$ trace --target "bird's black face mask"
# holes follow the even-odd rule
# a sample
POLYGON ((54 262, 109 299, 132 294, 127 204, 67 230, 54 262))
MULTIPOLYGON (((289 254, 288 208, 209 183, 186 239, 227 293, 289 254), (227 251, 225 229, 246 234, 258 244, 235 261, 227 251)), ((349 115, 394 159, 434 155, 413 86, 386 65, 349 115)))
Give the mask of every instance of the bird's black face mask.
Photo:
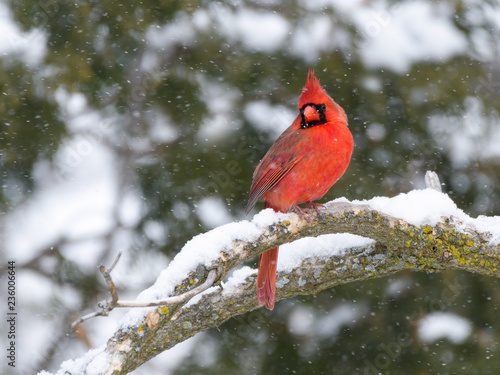
POLYGON ((301 128, 304 129, 312 127, 317 125, 321 125, 327 123, 325 114, 326 106, 327 105, 323 104, 308 103, 303 105, 300 109, 301 121, 301 128), (307 122, 305 118, 304 111, 308 106, 314 108, 317 112, 319 116, 318 120, 309 121, 307 122))

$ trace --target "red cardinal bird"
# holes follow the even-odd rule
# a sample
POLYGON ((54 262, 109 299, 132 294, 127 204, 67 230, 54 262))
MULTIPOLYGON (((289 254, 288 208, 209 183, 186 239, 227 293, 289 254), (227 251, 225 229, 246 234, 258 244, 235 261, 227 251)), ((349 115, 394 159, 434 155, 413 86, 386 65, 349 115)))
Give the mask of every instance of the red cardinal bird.
MULTIPOLYGON (((320 85, 319 81, 314 75, 314 71, 310 70, 304 87, 298 102, 299 114, 290 127, 286 129, 270 148, 255 170, 248 203, 246 209, 247 215, 261 196, 265 200, 265 208, 269 207, 278 212, 286 212, 293 210, 307 219, 307 214, 297 205, 303 203, 317 210, 319 205, 311 202, 323 197, 332 186, 344 173, 348 167, 353 149, 353 138, 347 126, 347 118, 342 108, 331 99, 320 85)), ((275 301, 276 275, 278 247, 260 254, 257 282, 257 297, 260 305, 265 304, 268 309, 273 310, 275 301)))

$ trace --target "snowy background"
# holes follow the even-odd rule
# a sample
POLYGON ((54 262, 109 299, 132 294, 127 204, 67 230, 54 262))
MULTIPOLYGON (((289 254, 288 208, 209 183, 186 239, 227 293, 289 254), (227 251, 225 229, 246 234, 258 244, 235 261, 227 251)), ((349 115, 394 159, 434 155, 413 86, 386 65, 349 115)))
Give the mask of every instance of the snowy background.
MULTIPOLYGON (((255 1, 198 5, 171 2, 163 7, 147 0, 143 5, 80 1, 73 3, 20 1, 0 3, 1 118, 0 157, 2 167, 1 224, 2 285, 6 286, 6 261, 17 262, 17 374, 57 369, 64 360, 77 357, 105 343, 126 311, 114 311, 109 318, 97 318, 85 324, 86 336, 74 336, 67 327, 75 317, 92 311, 99 300, 107 298, 105 285, 96 268, 102 263, 109 264, 119 251, 125 252, 113 275, 122 299, 132 299, 151 285, 189 238, 220 225, 242 220, 253 169, 269 146, 297 115, 296 103, 309 68, 314 68, 323 86, 347 113, 356 144, 351 167, 324 200, 345 196, 351 200, 394 195, 423 187, 425 170, 437 170, 451 199, 469 216, 500 215, 500 77, 498 48, 500 15, 499 4, 475 1, 441 2, 330 1, 306 2, 255 1)), ((449 272, 437 275, 407 273, 359 284, 342 286, 315 296, 280 302, 273 312, 255 311, 191 339, 136 370, 136 374, 239 373, 330 373, 333 367, 346 374, 380 371, 415 373, 487 372, 499 367, 498 281, 463 273, 449 272)), ((6 323, 0 325, 0 342, 7 343, 6 323)), ((2 362, 0 372, 13 373, 2 362)), ((395 213, 409 208, 396 206, 395 213)))

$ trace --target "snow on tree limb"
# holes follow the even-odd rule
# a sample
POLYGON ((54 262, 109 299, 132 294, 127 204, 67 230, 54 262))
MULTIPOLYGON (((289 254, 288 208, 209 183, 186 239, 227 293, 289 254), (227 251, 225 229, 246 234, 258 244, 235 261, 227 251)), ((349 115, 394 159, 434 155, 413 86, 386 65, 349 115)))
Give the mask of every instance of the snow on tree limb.
MULTIPOLYGON (((328 203, 321 216, 311 213, 311 224, 294 214, 278 214, 269 209, 257 214, 252 222, 244 221, 223 226, 201 235, 188 242, 152 287, 142 293, 137 300, 145 301, 178 295, 204 284, 210 271, 217 270, 217 281, 244 261, 280 244, 276 301, 299 295, 314 294, 337 285, 384 276, 408 269, 430 272, 458 269, 500 278, 500 217, 487 217, 471 218, 461 211, 447 195, 431 189, 413 191, 391 198, 379 197, 366 201, 349 201, 341 199, 328 203)), ((218 326, 230 318, 258 308, 255 291, 256 270, 244 267, 233 273, 226 283, 209 288, 186 303, 130 311, 123 319, 119 328, 105 346, 90 352, 78 360, 65 362, 56 374, 126 374, 165 350, 208 328, 218 326)))

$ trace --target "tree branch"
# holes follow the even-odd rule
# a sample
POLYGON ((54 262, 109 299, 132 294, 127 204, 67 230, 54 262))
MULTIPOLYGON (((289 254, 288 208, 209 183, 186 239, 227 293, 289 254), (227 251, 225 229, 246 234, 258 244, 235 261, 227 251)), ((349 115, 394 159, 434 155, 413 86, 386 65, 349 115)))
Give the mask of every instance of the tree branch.
MULTIPOLYGON (((278 272, 276 301, 299 295, 315 294, 322 290, 350 282, 384 276, 408 269, 430 272, 457 269, 500 278, 500 245, 490 241, 491 234, 482 232, 474 226, 474 219, 462 221, 453 216, 443 217, 436 225, 414 225, 402 219, 377 211, 368 205, 345 202, 328 203, 320 218, 313 211, 310 215, 311 224, 294 214, 289 214, 261 229, 260 234, 250 241, 233 240, 231 246, 220 249, 220 256, 207 264, 197 264, 175 288, 175 296, 203 285, 208 286, 207 280, 211 270, 231 270, 247 259, 252 258, 273 247, 302 238, 339 233, 351 233, 376 240, 369 246, 346 248, 343 254, 333 253, 326 257, 304 257, 292 272, 278 272)), ((167 305, 150 310, 136 319, 131 319, 117 331, 102 350, 91 353, 86 365, 94 361, 107 364, 102 372, 108 374, 126 374, 165 350, 208 328, 218 326, 232 317, 258 308, 255 292, 255 273, 251 273, 241 283, 226 289, 218 287, 210 288, 186 305, 174 300, 167 301, 167 305)), ((440 198, 450 200, 445 194, 434 192, 440 198)), ((500 217, 489 218, 495 220, 500 224, 500 217)))

